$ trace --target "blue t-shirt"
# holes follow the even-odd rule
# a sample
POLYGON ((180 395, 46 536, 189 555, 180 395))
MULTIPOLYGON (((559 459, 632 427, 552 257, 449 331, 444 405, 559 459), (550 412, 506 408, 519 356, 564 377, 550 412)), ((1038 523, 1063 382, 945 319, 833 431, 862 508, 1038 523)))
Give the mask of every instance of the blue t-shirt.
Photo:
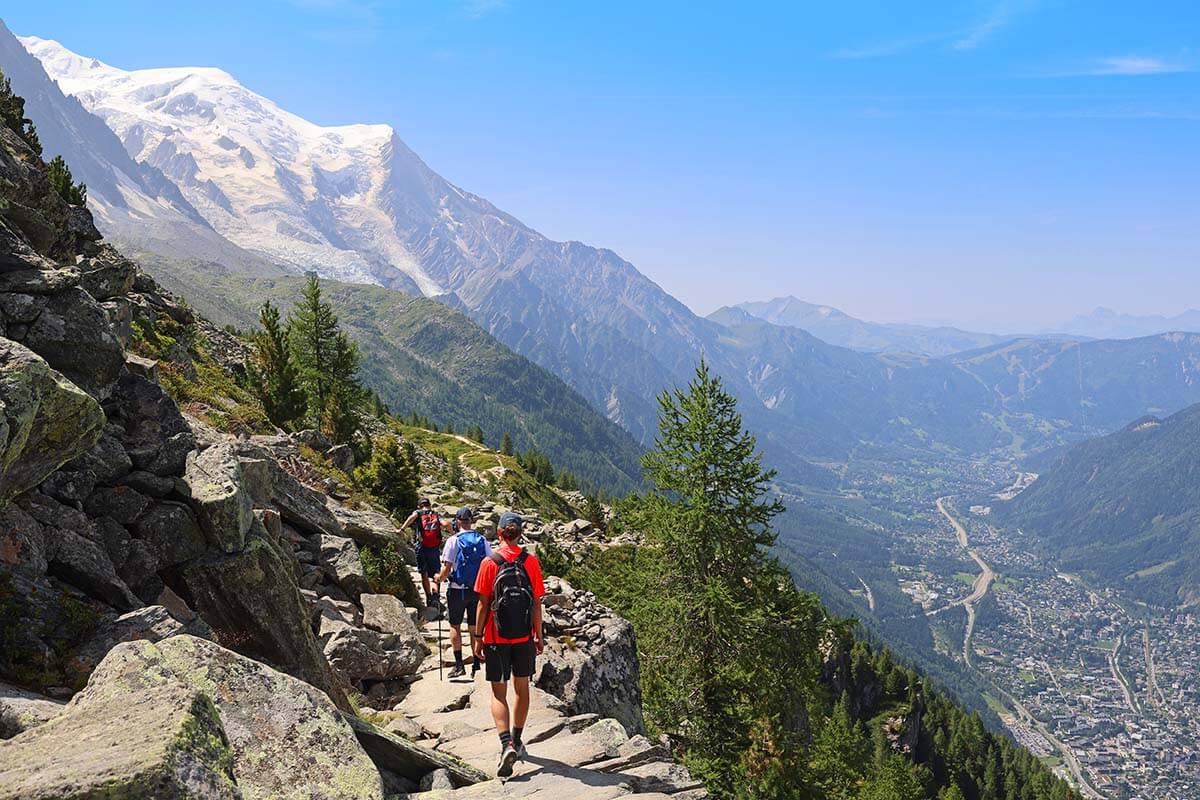
MULTIPOLYGON (((450 565, 452 569, 456 565, 458 554, 458 539, 461 534, 469 532, 474 532, 473 529, 466 529, 450 537, 445 544, 442 552, 441 561, 450 565)), ((491 545, 484 536, 484 543, 485 559, 490 557, 492 553, 491 545)), ((473 589, 473 587, 465 587, 451 580, 450 583, 450 588, 459 589, 469 588, 473 589)))

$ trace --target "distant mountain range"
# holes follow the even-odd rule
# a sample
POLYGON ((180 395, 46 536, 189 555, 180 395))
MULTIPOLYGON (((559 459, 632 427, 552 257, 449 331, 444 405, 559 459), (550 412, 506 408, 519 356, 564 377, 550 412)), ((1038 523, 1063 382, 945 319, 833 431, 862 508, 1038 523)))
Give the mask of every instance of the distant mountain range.
POLYGON ((1200 332, 1200 310, 1192 309, 1174 316, 1152 315, 1139 316, 1120 313, 1101 306, 1088 314, 1077 316, 1057 329, 1064 333, 1093 338, 1133 338, 1161 333, 1184 331, 1189 332, 1200 332))
POLYGON ((1017 337, 967 331, 952 327, 869 322, 858 319, 830 306, 812 304, 790 296, 764 301, 740 303, 735 307, 755 317, 777 325, 799 328, 828 343, 866 352, 906 352, 933 356, 946 355, 987 346, 1017 337))
POLYGON ((1058 557, 1064 569, 1074 570, 1127 589, 1135 597, 1163 606, 1200 604, 1200 426, 1200 404, 1163 419, 1145 417, 1112 434, 1081 443, 1058 455, 1033 484, 1009 503, 997 506, 998 515, 1027 532, 1047 551, 1058 557))
MULTIPOLYGON (((385 125, 351 125, 324 129, 287 112, 217 68, 178 68, 125 71, 73 53, 54 42, 30 37, 23 40, 53 78, 79 101, 65 97, 3 30, 0 67, 19 64, 32 118, 45 130, 62 127, 61 148, 68 161, 95 165, 79 175, 98 184, 91 199, 103 231, 163 270, 192 277, 193 290, 241 311, 258 296, 218 297, 239 290, 226 280, 206 285, 201 276, 244 272, 268 282, 309 269, 339 281, 368 283, 434 298, 463 312, 502 343, 567 382, 594 408, 645 445, 657 430, 657 393, 687 381, 701 355, 723 377, 784 483, 827 484, 831 475, 810 461, 846 459, 863 442, 975 453, 1001 448, 1024 451, 1113 429, 1145 413, 1169 413, 1200 400, 1200 337, 1154 337, 1122 343, 1021 339, 919 326, 875 326, 788 300, 752 307, 784 326, 731 307, 702 319, 610 250, 547 239, 518 220, 438 176, 385 125), (790 323, 829 321, 822 335, 868 350, 907 350, 909 354, 866 352, 830 343, 790 323)), ((390 313, 386 296, 360 292, 359 315, 390 313)), ((375 354, 389 346, 386 336, 363 336, 375 354)))

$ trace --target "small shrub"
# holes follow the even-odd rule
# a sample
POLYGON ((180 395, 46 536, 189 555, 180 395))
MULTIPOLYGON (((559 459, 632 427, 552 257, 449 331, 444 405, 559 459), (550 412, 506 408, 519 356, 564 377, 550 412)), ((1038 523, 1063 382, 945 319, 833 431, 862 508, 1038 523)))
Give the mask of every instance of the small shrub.
POLYGON ((405 560, 392 543, 384 546, 367 545, 360 549, 360 557, 367 579, 374 593, 391 594, 401 599, 407 605, 415 607, 420 605, 419 596, 405 560))

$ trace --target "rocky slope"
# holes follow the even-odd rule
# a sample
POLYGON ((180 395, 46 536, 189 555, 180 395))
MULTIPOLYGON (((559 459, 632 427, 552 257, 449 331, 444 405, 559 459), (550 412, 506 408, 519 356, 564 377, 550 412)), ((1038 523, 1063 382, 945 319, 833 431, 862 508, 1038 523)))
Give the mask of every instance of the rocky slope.
MULTIPOLYGON (((43 163, 14 132, 0 127, 0 480, 0 783, 0 798, 132 797, 383 798, 433 788, 476 796, 525 796, 549 785, 586 797, 696 788, 662 748, 638 736, 641 726, 633 632, 590 598, 554 583, 552 622, 559 637, 544 660, 538 713, 551 723, 537 737, 546 759, 502 788, 469 762, 488 763, 442 728, 398 721, 419 717, 415 697, 443 696, 464 711, 452 688, 432 682, 434 629, 396 595, 376 592, 362 560, 371 547, 411 560, 406 537, 366 499, 352 499, 322 466, 345 459, 314 433, 267 433, 236 396, 196 392, 214 373, 235 374, 247 357, 238 342, 202 319, 100 240, 86 211, 66 206, 46 182, 43 163), (127 350, 145 348, 149 336, 167 359, 154 361, 127 350), (409 738, 382 730, 363 717, 399 726, 409 738)), ((562 523, 537 527, 537 536, 554 535, 562 523)))

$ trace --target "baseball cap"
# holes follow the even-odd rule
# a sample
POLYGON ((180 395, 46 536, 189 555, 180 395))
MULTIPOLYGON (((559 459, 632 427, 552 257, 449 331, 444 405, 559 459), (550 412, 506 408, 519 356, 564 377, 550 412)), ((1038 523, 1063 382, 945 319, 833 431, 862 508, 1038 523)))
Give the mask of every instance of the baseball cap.
POLYGON ((473 511, 468 507, 462 507, 455 513, 455 518, 459 520, 473 520, 473 511))
POLYGON ((502 530, 511 524, 515 524, 519 527, 523 527, 523 520, 519 515, 513 512, 506 512, 501 515, 497 526, 502 530))

